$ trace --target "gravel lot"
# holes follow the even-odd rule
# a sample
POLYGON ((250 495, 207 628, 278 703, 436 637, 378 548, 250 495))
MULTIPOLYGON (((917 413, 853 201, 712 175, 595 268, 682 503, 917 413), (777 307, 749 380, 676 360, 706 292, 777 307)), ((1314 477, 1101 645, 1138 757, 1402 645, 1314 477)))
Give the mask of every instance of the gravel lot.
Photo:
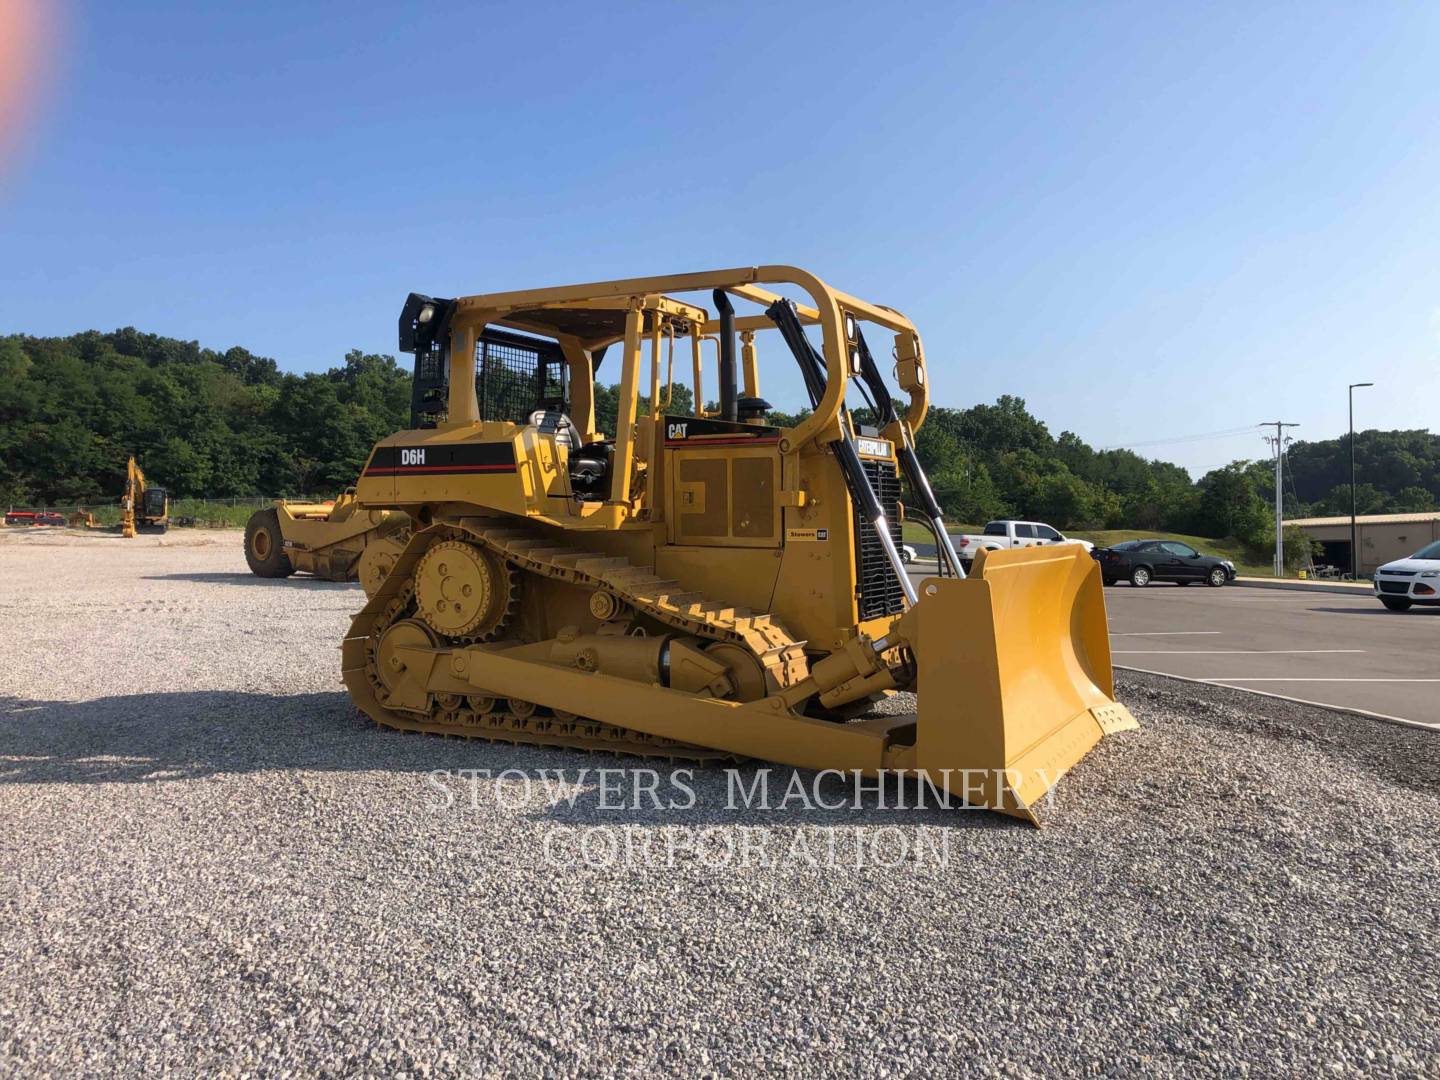
POLYGON ((604 809, 592 769, 641 767, 634 761, 379 732, 350 708, 338 680, 338 642, 363 594, 354 586, 251 578, 236 532, 120 538, 0 533, 0 1034, 0 1071, 91 1072, 843 1075, 1440 1074, 1440 967, 1435 960, 1440 892, 1440 745, 1433 734, 1144 677, 1125 677, 1122 692, 1144 729, 1108 741, 1064 781, 1040 831, 995 815, 950 810, 727 810, 727 772, 696 770, 694 809, 604 809), (573 806, 520 779, 436 778, 433 770, 564 770, 578 793, 573 806), (637 858, 607 858, 609 839, 628 836, 637 858))

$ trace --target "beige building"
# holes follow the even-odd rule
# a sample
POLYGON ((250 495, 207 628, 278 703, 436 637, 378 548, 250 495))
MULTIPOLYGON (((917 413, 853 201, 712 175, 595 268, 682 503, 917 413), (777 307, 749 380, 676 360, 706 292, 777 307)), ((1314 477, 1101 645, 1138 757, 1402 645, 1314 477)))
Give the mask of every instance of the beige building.
MULTIPOLYGON (((1412 554, 1429 543, 1440 539, 1440 510, 1421 513, 1363 515, 1356 518, 1359 553, 1359 572, 1362 577, 1369 576, 1380 565, 1412 554)), ((1325 554, 1314 557, 1317 566, 1327 564, 1347 573, 1350 567, 1351 525, 1350 516, 1335 516, 1287 520, 1286 526, 1298 526, 1322 545, 1325 554)))

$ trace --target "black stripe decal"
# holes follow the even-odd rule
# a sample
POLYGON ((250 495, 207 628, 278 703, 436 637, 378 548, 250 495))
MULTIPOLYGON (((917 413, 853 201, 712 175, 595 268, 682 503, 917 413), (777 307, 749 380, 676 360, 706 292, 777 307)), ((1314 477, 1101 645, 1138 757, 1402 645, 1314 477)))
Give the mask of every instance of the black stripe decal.
POLYGON ((451 444, 434 444, 410 447, 390 445, 377 448, 365 470, 366 476, 385 476, 508 473, 517 471, 513 444, 505 443, 451 444))
POLYGON ((781 430, 776 427, 728 422, 707 418, 665 416, 664 420, 665 447, 672 448, 693 445, 738 445, 742 443, 763 445, 778 442, 781 430))

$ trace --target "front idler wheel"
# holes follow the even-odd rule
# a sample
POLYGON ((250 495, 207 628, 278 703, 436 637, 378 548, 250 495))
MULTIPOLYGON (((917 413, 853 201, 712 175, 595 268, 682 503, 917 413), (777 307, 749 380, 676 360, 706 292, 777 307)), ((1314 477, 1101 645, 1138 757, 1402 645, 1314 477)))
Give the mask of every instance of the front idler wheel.
POLYGON ((402 650, 407 647, 434 649, 440 645, 438 637, 431 628, 419 620, 411 618, 399 621, 385 630, 375 648, 374 663, 376 678, 387 693, 385 707, 423 713, 429 696, 425 687, 408 668, 402 650))

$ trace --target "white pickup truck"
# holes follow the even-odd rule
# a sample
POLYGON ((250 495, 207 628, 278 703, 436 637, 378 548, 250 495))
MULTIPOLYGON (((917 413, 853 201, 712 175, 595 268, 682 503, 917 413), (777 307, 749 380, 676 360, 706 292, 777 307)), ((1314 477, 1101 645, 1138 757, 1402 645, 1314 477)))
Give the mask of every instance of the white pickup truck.
POLYGON ((1071 540, 1049 525, 1041 522, 1010 520, 987 522, 981 534, 970 534, 952 535, 952 542, 961 561, 967 568, 979 550, 993 550, 1042 545, 1073 543, 1080 545, 1088 551, 1093 550, 1093 544, 1083 540, 1071 540))

